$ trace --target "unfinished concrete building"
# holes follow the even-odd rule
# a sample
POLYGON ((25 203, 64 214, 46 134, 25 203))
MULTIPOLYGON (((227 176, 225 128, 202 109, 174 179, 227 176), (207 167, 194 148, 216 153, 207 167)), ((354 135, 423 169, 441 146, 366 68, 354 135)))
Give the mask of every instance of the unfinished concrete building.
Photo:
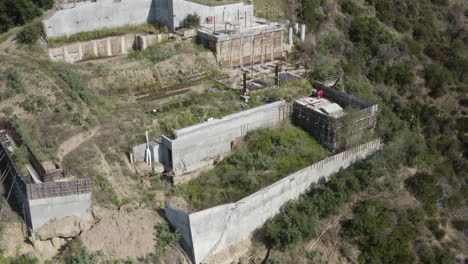
POLYGON ((241 17, 234 23, 204 24, 198 31, 197 38, 201 43, 215 52, 218 63, 223 66, 230 67, 251 65, 270 61, 283 58, 292 46, 292 37, 289 33, 288 29, 282 24, 270 22, 260 18, 245 15, 245 17, 241 17))
POLYGON ((76 216, 85 220, 90 220, 92 217, 90 212, 92 196, 92 184, 91 179, 75 179, 62 169, 57 167, 48 170, 44 166, 24 142, 11 124, 6 118, 0 121, 0 174, 4 183, 6 194, 6 199, 19 214, 23 216, 28 227, 33 230, 39 228, 54 219, 58 220, 68 216, 76 216), (13 157, 16 150, 22 146, 26 147, 28 159, 26 164, 18 164, 13 157))
MULTIPOLYGON (((172 136, 162 136, 160 140, 156 141, 150 142, 148 146, 152 161, 163 163, 166 170, 172 172, 174 184, 186 181, 190 179, 190 174, 198 171, 212 164, 218 160, 222 159, 224 155, 231 153, 236 144, 250 131, 261 128, 267 128, 274 127, 284 120, 289 118, 289 107, 284 100, 272 103, 226 116, 220 119, 215 119, 199 124, 181 129, 175 130, 172 136)), ((145 157, 145 145, 141 145, 134 148, 132 155, 135 161, 142 161, 145 157)))
POLYGON ((299 99, 293 103, 292 123, 304 129, 317 139, 321 144, 331 151, 341 151, 349 148, 361 143, 369 140, 374 137, 374 131, 377 121, 378 105, 361 99, 333 88, 327 87, 321 84, 315 84, 318 92, 316 96, 299 99))

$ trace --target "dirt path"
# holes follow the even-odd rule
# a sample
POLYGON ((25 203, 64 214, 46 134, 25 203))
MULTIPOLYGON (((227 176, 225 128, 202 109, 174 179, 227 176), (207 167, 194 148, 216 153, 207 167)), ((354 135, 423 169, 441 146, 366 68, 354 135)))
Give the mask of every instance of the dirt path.
POLYGON ((57 158, 60 163, 62 162, 64 157, 71 152, 76 149, 83 143, 89 140, 93 137, 95 136, 99 129, 99 127, 96 127, 91 130, 76 134, 61 144, 58 150, 57 154, 57 158))

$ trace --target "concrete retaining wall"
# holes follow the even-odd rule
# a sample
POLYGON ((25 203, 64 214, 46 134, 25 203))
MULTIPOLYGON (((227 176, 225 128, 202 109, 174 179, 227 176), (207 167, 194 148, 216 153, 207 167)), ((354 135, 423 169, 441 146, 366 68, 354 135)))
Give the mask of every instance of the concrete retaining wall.
POLYGON ((216 17, 217 23, 222 23, 230 21, 235 21, 244 17, 253 15, 253 5, 241 3, 230 4, 221 6, 207 6, 183 0, 97 0, 96 2, 88 1, 79 3, 75 5, 68 5, 62 10, 58 11, 49 18, 43 21, 45 34, 48 38, 55 37, 69 36, 77 33, 97 30, 107 28, 112 28, 121 27, 127 25, 138 25, 150 22, 157 22, 168 27, 171 31, 181 26, 185 17, 189 14, 197 13, 200 16, 202 24, 210 16, 216 17))
POLYGON ((86 220, 91 220, 92 216, 90 211, 92 198, 92 193, 84 193, 84 194, 55 197, 31 200, 28 201, 30 218, 31 218, 31 228, 34 229, 41 227, 53 219, 60 219, 67 216, 76 216, 86 220))
POLYGON ((166 137, 162 138, 163 153, 167 153, 168 157, 172 157, 172 160, 166 166, 170 167, 171 164, 175 176, 179 176, 186 173, 192 172, 212 164, 213 161, 221 157, 225 154, 231 152, 236 140, 244 136, 250 131, 255 129, 273 127, 287 117, 287 104, 283 101, 276 102, 244 111, 218 119, 178 130, 174 131, 175 139, 170 139, 166 137))
POLYGON ((380 140, 375 140, 358 146, 325 159, 301 170, 253 194, 235 203, 222 205, 197 212, 189 215, 189 224, 181 218, 186 216, 177 216, 175 209, 169 206, 165 210, 171 224, 179 230, 186 233, 190 229, 191 241, 186 239, 187 235, 183 236, 185 244, 192 245, 186 249, 191 253, 195 263, 201 263, 211 256, 232 245, 248 238, 254 230, 260 227, 270 218, 277 214, 282 206, 291 199, 295 199, 308 190, 312 184, 316 183, 322 178, 328 179, 330 175, 373 153, 381 147, 380 140))
POLYGON ((69 36, 77 33, 97 30, 107 28, 112 28, 121 27, 127 25, 138 25, 150 22, 156 22, 156 16, 154 0, 122 0, 118 1, 112 0, 99 0, 95 2, 86 1, 71 8, 64 9, 57 12, 49 18, 43 21, 45 34, 48 38, 55 37, 69 36))
POLYGON ((63 61, 71 63, 88 59, 114 56, 126 54, 135 49, 144 49, 148 46, 169 38, 171 34, 167 33, 168 34, 143 35, 129 34, 121 36, 112 37, 75 43, 55 48, 48 48, 49 56, 52 61, 63 61), (137 36, 143 45, 137 48, 137 36))

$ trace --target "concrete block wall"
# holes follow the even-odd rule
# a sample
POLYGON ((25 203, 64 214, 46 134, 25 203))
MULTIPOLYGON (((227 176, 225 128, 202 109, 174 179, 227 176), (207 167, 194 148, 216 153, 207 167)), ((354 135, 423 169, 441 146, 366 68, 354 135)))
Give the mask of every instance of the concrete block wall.
MULTIPOLYGON (((285 44, 285 35, 284 28, 279 27, 274 30, 275 31, 262 33, 255 35, 240 35, 239 37, 235 37, 222 41, 216 41, 215 45, 216 47, 216 55, 218 63, 226 67, 231 67, 248 65, 266 62, 282 58, 289 49, 289 45, 285 44)), ((214 45, 208 44, 209 47, 214 45)))
POLYGON ((244 136, 250 131, 255 129, 273 127, 278 124, 284 119, 289 118, 285 101, 279 101, 273 103, 247 110, 221 118, 178 130, 174 132, 175 138, 171 139, 167 137, 162 137, 162 144, 163 152, 172 157, 172 161, 168 161, 165 165, 172 167, 175 177, 198 170, 213 163, 213 161, 232 151, 232 146, 234 141, 244 136))
POLYGON ((184 214, 179 210, 170 206, 166 207, 166 214, 171 224, 183 234, 184 244, 190 245, 186 248, 196 264, 206 261, 211 256, 234 244, 247 239, 256 229, 261 227, 267 220, 277 214, 282 206, 291 199, 295 199, 310 189, 312 184, 316 183, 323 178, 327 179, 331 175, 341 169, 349 166, 357 160, 365 158, 379 149, 381 145, 380 140, 374 140, 327 158, 288 176, 252 194, 237 202, 218 206, 197 212, 188 215, 184 214))

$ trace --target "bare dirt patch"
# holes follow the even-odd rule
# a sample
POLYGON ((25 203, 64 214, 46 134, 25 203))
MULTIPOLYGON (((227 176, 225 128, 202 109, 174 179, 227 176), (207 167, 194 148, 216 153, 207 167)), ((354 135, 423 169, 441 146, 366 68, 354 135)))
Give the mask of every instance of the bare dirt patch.
POLYGON ((57 154, 57 158, 60 163, 62 162, 64 157, 71 152, 79 147, 80 145, 89 140, 97 133, 99 128, 97 127, 95 128, 94 128, 89 131, 82 132, 75 135, 68 139, 59 146, 57 154))
POLYGON ((124 259, 128 257, 133 258, 138 258, 143 257, 147 254, 155 251, 156 245, 154 230, 155 225, 164 221, 156 212, 146 208, 139 208, 133 211, 129 208, 117 211, 100 208, 95 208, 95 214, 96 222, 92 228, 82 233, 81 238, 86 248, 92 252, 101 251, 107 256, 124 259))

